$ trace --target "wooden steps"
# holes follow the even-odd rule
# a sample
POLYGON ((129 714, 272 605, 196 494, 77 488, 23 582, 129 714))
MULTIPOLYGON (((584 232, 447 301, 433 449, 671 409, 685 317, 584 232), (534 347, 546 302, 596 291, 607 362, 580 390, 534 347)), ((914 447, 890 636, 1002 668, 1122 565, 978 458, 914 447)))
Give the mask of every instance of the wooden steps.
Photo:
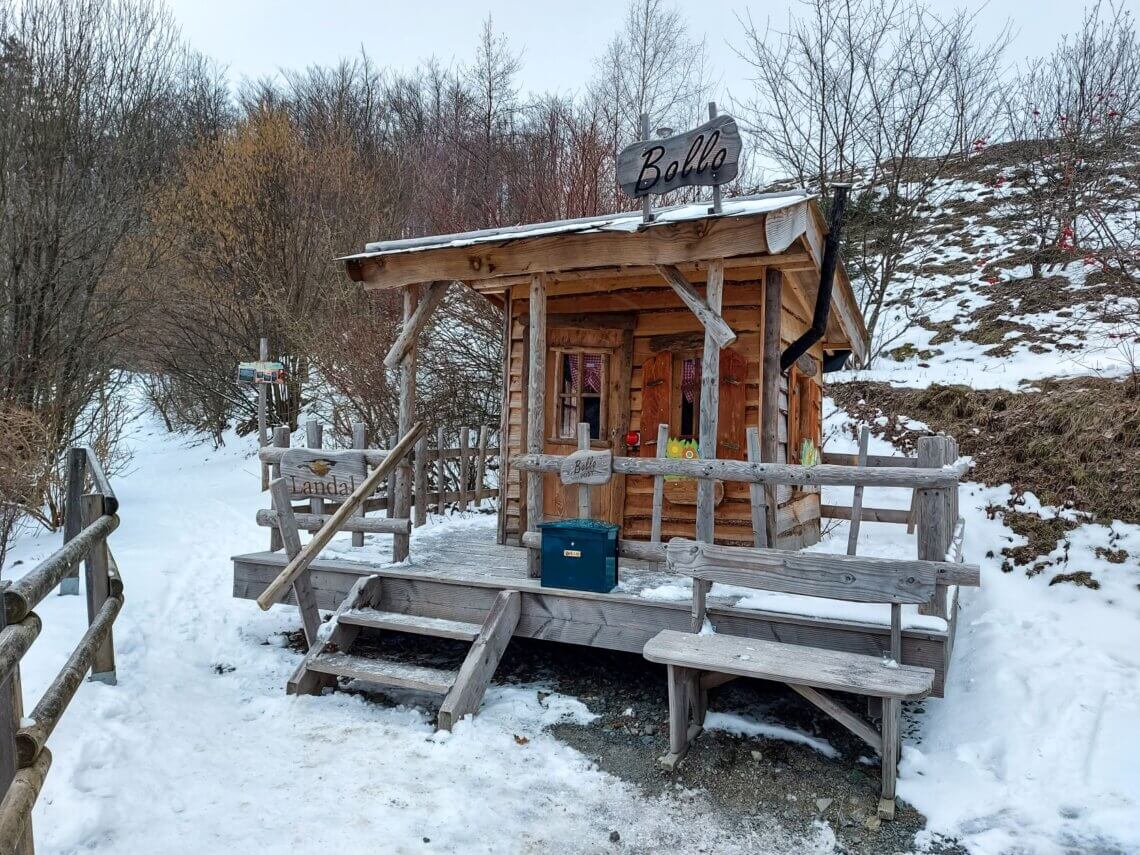
POLYGON ((289 694, 318 694, 325 688, 335 688, 338 678, 365 681, 377 685, 417 690, 444 695, 437 721, 439 728, 450 730, 456 721, 476 711, 519 620, 521 596, 518 591, 506 590, 499 592, 482 625, 427 616, 379 610, 381 577, 372 575, 361 579, 349 593, 334 616, 331 629, 313 644, 287 685, 289 694), (377 629, 473 642, 459 670, 442 669, 352 654, 351 649, 362 629, 377 629))
POLYGON ((411 633, 435 637, 467 641, 474 641, 481 629, 481 624, 471 623, 411 614, 379 611, 371 608, 353 608, 339 615, 339 623, 367 628, 411 633))
POLYGON ((366 658, 342 652, 321 654, 308 663, 308 669, 333 676, 366 681, 382 685, 413 689, 440 694, 447 694, 454 684, 459 672, 455 670, 442 669, 380 659, 366 658))

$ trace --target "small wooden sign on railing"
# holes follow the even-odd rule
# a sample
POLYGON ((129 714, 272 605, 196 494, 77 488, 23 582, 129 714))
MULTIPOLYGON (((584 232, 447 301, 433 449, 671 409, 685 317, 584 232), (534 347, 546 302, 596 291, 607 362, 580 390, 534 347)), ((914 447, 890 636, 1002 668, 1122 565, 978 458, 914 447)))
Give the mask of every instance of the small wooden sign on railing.
POLYGON ((343 500, 352 495, 367 474, 366 458, 362 451, 334 451, 296 448, 287 450, 281 455, 280 468, 282 478, 291 496, 295 498, 343 500))
POLYGON ((560 477, 563 484, 600 485, 608 483, 612 476, 613 453, 609 450, 579 450, 565 457, 560 464, 560 477))

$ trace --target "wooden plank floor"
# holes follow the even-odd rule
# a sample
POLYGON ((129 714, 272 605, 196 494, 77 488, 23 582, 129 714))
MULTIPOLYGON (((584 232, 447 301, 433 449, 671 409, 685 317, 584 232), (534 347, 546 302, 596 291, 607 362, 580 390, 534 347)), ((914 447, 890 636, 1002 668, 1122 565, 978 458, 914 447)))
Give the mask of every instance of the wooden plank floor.
MULTIPOLYGON (((481 624, 498 591, 512 589, 522 593, 521 617, 515 635, 640 653, 645 643, 662 629, 690 630, 690 603, 685 599, 653 599, 639 595, 645 590, 688 581, 669 574, 658 564, 621 560, 619 590, 606 594, 546 588, 526 575, 526 549, 495 544, 493 528, 448 529, 445 536, 423 536, 413 541, 411 562, 394 566, 326 555, 312 564, 312 581, 320 609, 335 610, 359 576, 375 574, 382 576, 382 609, 481 624)), ((889 647, 889 627, 874 624, 736 607, 737 597, 709 597, 708 614, 720 632, 876 655, 889 647)), ((942 694, 948 658, 950 631, 905 629, 902 661, 935 669, 935 696, 942 694)), ((282 552, 259 552, 234 556, 234 597, 255 599, 287 562, 282 552)), ((370 554, 338 543, 332 554, 366 558, 370 554)))

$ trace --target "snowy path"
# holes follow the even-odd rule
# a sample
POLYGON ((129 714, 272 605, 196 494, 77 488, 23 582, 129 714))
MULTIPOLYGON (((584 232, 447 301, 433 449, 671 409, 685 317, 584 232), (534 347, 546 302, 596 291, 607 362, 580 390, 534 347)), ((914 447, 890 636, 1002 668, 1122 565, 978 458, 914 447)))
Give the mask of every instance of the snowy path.
MULTIPOLYGON (((56 759, 34 817, 39 853, 273 853, 360 852, 780 852, 831 851, 831 832, 823 828, 817 841, 791 840, 777 831, 752 833, 722 825, 697 793, 650 799, 595 767, 582 755, 544 733, 544 726, 562 720, 589 720, 588 710, 576 700, 552 694, 541 701, 534 687, 493 687, 477 720, 461 723, 453 735, 436 734, 421 711, 383 708, 351 696, 288 698, 282 689, 298 655, 279 646, 277 633, 297 627, 297 614, 287 607, 262 614, 252 602, 232 600, 230 556, 264 541, 265 532, 253 525, 254 511, 262 502, 249 443, 237 440, 220 452, 184 447, 140 421, 132 473, 116 481, 123 523, 111 541, 124 578, 127 602, 116 628, 119 686, 85 683, 50 742, 56 759)), ((82 631, 86 613, 81 599, 50 596, 39 608, 47 628, 24 663, 25 696, 34 701, 82 631)), ((43 537, 17 543, 12 560, 34 561, 52 551, 59 538, 43 537)))

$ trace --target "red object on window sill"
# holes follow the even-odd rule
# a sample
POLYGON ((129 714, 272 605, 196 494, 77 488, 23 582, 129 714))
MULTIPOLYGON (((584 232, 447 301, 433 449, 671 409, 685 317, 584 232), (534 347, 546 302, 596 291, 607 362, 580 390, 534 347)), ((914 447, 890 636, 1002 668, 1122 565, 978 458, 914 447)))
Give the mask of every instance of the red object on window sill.
POLYGON ((629 431, 625 436, 625 443, 628 448, 636 448, 640 446, 641 440, 640 432, 636 431, 629 431))

